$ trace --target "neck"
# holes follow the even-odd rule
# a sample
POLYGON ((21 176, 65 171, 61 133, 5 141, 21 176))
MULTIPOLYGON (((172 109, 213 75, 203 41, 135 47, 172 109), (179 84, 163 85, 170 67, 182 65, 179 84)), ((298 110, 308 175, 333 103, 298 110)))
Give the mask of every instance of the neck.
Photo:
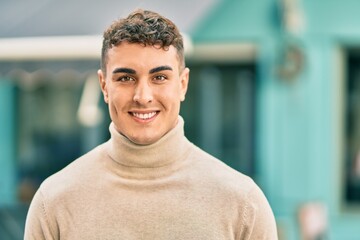
POLYGON ((182 159, 189 146, 189 142, 184 135, 184 122, 180 115, 176 126, 165 135, 161 139, 154 143, 149 145, 138 145, 132 142, 118 132, 116 130, 113 123, 110 124, 111 142, 109 152, 110 157, 115 161, 123 166, 134 168, 155 168, 169 165, 182 159))

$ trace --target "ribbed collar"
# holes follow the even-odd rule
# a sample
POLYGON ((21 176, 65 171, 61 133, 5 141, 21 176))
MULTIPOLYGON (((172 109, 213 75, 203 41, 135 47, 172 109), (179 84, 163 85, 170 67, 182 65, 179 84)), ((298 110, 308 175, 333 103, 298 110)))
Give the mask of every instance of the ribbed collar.
POLYGON ((111 136, 109 147, 109 154, 111 158, 119 164, 125 167, 136 168, 157 168, 172 164, 173 163, 185 158, 188 154, 191 144, 184 135, 184 122, 181 116, 179 116, 177 125, 159 140, 153 144, 147 145, 137 145, 121 134, 116 130, 113 123, 111 123, 109 128, 111 136))

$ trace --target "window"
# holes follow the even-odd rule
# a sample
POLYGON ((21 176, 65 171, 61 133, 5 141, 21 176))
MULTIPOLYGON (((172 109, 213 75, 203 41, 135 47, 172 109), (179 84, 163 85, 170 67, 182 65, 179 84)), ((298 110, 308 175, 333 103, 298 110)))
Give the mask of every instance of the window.
POLYGON ((345 142, 344 146, 345 170, 345 181, 344 196, 347 204, 360 204, 360 51, 351 48, 346 50, 346 55, 345 59, 346 63, 346 70, 347 76, 345 88, 345 120, 344 124, 345 142))
POLYGON ((255 64, 236 64, 232 63, 226 64, 197 64, 189 65, 190 69, 190 78, 189 87, 186 99, 182 106, 181 114, 185 120, 185 132, 190 141, 191 141, 206 151, 220 159, 237 170, 251 176, 254 174, 255 154, 254 156, 255 116, 255 64))
MULTIPOLYGON (((97 145, 107 140, 109 119, 105 113, 106 106, 102 99, 96 73, 98 61, 94 67, 92 62, 75 63, 51 62, 50 64, 38 62, 39 68, 32 68, 28 62, 10 73, 9 77, 15 85, 16 97, 16 122, 17 126, 16 139, 16 158, 18 190, 19 201, 27 203, 31 200, 32 195, 39 185, 45 178, 61 169, 78 157, 97 145), (102 118, 97 119, 97 124, 82 123, 79 114, 85 93, 89 88, 90 81, 96 92, 90 93, 94 105, 99 108, 99 113, 95 115, 102 118), (88 66, 87 71, 78 65, 88 66), (56 65, 60 69, 51 69, 56 65)), ((86 120, 90 120, 91 116, 86 112, 86 120)))
POLYGON ((45 178, 61 169, 78 157, 97 145, 109 139, 108 127, 110 122, 107 112, 107 106, 102 99, 96 73, 99 65, 99 61, 84 60, 82 61, 58 61, 4 62, 0 63, 0 72, 5 73, 15 97, 15 102, 8 102, 15 108, 15 122, 16 126, 15 139, 16 152, 15 157, 16 192, 17 200, 9 206, 0 206, 0 239, 22 239, 28 205, 39 185, 45 178), (79 116, 84 105, 91 104, 97 107, 96 116, 103 116, 100 118, 91 120, 89 112, 85 112, 86 118, 79 116), (92 97, 91 102, 83 100, 89 90, 92 97), (9 73, 7 69, 13 69, 9 73))

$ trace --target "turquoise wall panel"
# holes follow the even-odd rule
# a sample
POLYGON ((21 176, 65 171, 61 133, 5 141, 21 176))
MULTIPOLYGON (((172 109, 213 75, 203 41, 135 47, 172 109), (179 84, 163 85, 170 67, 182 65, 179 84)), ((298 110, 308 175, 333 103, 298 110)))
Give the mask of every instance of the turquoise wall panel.
POLYGON ((15 94, 13 84, 9 81, 0 78, 0 167, 0 206, 13 203, 16 201, 16 187, 15 180, 16 182, 15 157, 15 108, 14 110, 15 100, 14 96, 15 94))
POLYGON ((195 42, 208 41, 219 41, 232 42, 237 40, 247 38, 250 40, 254 40, 261 36, 268 35, 274 31, 276 31, 276 27, 279 23, 278 6, 276 3, 274 6, 274 1, 252 1, 224 0, 221 5, 215 8, 213 12, 196 27, 195 26, 191 36, 195 42))
POLYGON ((350 34, 359 33, 358 25, 360 22, 359 8, 360 4, 358 0, 347 0, 343 1, 333 0, 324 0, 318 1, 306 0, 302 3, 307 24, 307 31, 312 33, 321 34, 350 34))
POLYGON ((309 0, 297 1, 304 18, 305 28, 298 36, 285 33, 280 21, 281 15, 279 5, 280 1, 275 0, 265 1, 258 0, 248 1, 224 0, 192 33, 195 43, 214 42, 254 42, 258 48, 257 58, 259 78, 257 84, 257 133, 258 169, 256 178, 267 196, 273 208, 279 225, 283 230, 284 239, 300 239, 297 218, 299 207, 304 203, 311 201, 321 201, 328 210, 330 226, 329 233, 331 239, 357 239, 360 234, 360 212, 350 213, 342 208, 343 204, 341 197, 343 170, 342 146, 343 142, 342 127, 343 108, 342 104, 343 92, 341 79, 339 75, 341 69, 337 53, 342 46, 360 46, 360 0, 321 0, 317 1, 309 0), (305 59, 305 65, 300 75, 290 82, 284 81, 275 74, 282 47, 289 41, 302 48, 305 59))

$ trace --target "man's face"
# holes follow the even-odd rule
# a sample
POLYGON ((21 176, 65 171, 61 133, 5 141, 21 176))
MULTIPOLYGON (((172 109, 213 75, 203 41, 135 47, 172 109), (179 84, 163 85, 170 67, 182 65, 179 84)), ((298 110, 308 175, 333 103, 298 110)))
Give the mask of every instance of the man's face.
POLYGON ((110 117, 114 123, 116 130, 135 143, 143 145, 154 143, 158 140, 176 125, 180 109, 180 102, 184 100, 187 88, 189 75, 189 69, 180 70, 176 49, 172 45, 167 51, 162 49, 151 46, 143 46, 139 44, 133 44, 124 42, 119 45, 109 49, 107 58, 106 77, 100 69, 98 72, 99 80, 104 96, 105 101, 109 106, 110 117))

